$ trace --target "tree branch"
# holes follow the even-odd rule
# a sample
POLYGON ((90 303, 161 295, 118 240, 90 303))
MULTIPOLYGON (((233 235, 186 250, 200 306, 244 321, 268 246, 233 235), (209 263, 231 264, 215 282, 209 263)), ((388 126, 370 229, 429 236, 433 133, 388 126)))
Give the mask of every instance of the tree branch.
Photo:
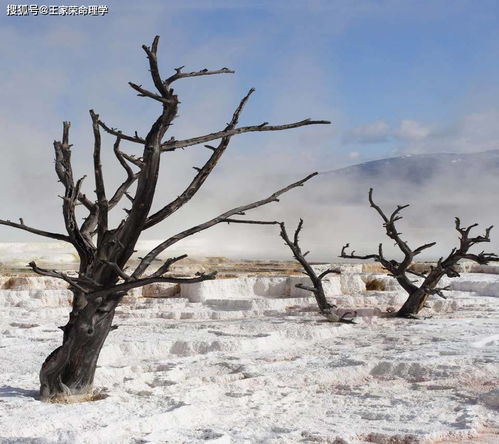
POLYGON ((293 240, 291 240, 288 234, 284 223, 280 222, 280 235, 281 237, 292 252, 294 257, 302 267, 305 273, 309 278, 312 283, 312 287, 299 283, 294 286, 297 288, 302 289, 313 293, 320 311, 329 321, 333 322, 354 323, 352 319, 347 319, 343 316, 340 316, 332 310, 337 307, 328 303, 322 283, 322 279, 329 273, 336 272, 331 269, 325 271, 318 276, 313 268, 305 258, 306 253, 303 254, 299 245, 299 235, 303 227, 303 221, 301 218, 294 233, 293 240))
POLYGON ((129 82, 129 85, 139 93, 138 96, 144 97, 148 97, 158 101, 164 104, 171 104, 173 103, 172 99, 163 97, 145 89, 140 85, 138 85, 132 82, 129 82))
POLYGON ((118 135, 121 139, 136 143, 143 145, 145 144, 145 139, 138 136, 136 131, 134 136, 127 135, 116 129, 108 126, 101 120, 98 121, 98 122, 101 128, 109 134, 118 137, 118 135))
POLYGON ((116 205, 127 192, 128 190, 136 180, 141 172, 134 173, 132 169, 127 162, 123 152, 121 152, 119 148, 121 138, 118 136, 113 147, 114 152, 116 157, 121 165, 125 170, 127 174, 127 177, 123 183, 117 189, 112 197, 109 201, 109 209, 113 209, 116 205))
POLYGON ((126 292, 132 289, 154 283, 173 283, 177 284, 196 283, 208 280, 213 280, 216 276, 216 272, 206 274, 202 273, 195 277, 189 278, 161 277, 150 277, 142 279, 131 280, 122 284, 118 284, 106 289, 101 289, 87 294, 87 299, 91 301, 101 297, 105 297, 111 294, 123 292, 126 292))
POLYGON ((450 291, 450 286, 445 286, 447 287, 433 287, 435 288, 427 287, 422 287, 425 292, 430 295, 437 295, 443 299, 447 299, 447 298, 443 293, 443 291, 450 291))
POLYGON ((97 227, 98 235, 98 246, 102 241, 104 235, 108 228, 108 214, 109 204, 106 195, 101 160, 101 138, 99 128, 99 117, 93 110, 89 110, 91 117, 94 136, 94 149, 93 156, 95 181, 98 211, 97 215, 98 221, 97 227))
POLYGON ((102 262, 108 265, 126 282, 130 281, 131 277, 120 267, 114 262, 113 262, 106 260, 102 260, 102 262))
POLYGON ((184 73, 182 70, 184 68, 183 66, 175 69, 176 73, 168 78, 164 83, 168 86, 175 81, 183 78, 203 76, 213 75, 220 74, 227 74, 229 73, 232 74, 236 72, 225 67, 218 70, 209 70, 205 69, 195 72, 184 73))
POLYGON ((75 185, 74 181, 71 160, 71 146, 69 143, 69 134, 70 122, 63 122, 63 137, 61 142, 54 140, 55 160, 55 169, 58 177, 65 188, 65 194, 63 198, 63 214, 66 228, 70 241, 76 249, 83 263, 85 263, 91 258, 94 247, 87 237, 83 236, 76 221, 75 208, 77 201, 79 201, 81 196, 80 189, 84 177, 78 180, 75 185))
POLYGON ((369 194, 369 200, 370 206, 376 210, 383 220, 387 236, 394 240, 400 249, 404 254, 404 259, 400 266, 406 268, 409 266, 414 256, 413 252, 405 241, 400 238, 400 234, 395 226, 395 222, 401 219, 400 212, 410 205, 398 205, 389 218, 385 214, 379 206, 374 201, 372 196, 374 191, 370 187, 369 194))
POLYGON ((379 262, 380 260, 380 256, 375 254, 365 255, 357 255, 355 254, 355 250, 352 250, 351 253, 347 253, 346 251, 350 246, 349 242, 342 247, 341 252, 339 257, 342 258, 366 260, 372 259, 379 262))
POLYGON ((432 242, 423 245, 417 248, 413 251, 413 256, 415 256, 419 254, 426 249, 433 247, 435 244, 436 246, 436 242, 432 242))
POLYGON ((264 199, 231 209, 208 221, 185 230, 173 236, 161 243, 147 254, 138 265, 132 276, 136 278, 140 277, 149 266, 154 259, 163 251, 177 242, 191 235, 209 228, 219 223, 224 222, 232 216, 243 213, 245 211, 260 207, 269 203, 278 201, 278 197, 294 188, 301 186, 310 179, 319 173, 312 173, 306 177, 281 189, 264 199))
POLYGON ((125 248, 121 253, 116 261, 119 266, 123 265, 129 257, 137 240, 144 228, 154 198, 159 174, 161 151, 161 141, 177 114, 178 99, 171 89, 165 86, 161 79, 158 67, 156 53, 160 36, 156 36, 150 48, 144 45, 143 48, 147 55, 152 79, 161 97, 168 100, 162 103, 162 113, 156 120, 147 134, 143 150, 141 171, 137 179, 137 187, 132 202, 132 206, 124 223, 117 229, 116 238, 125 248))
POLYGON ((162 144, 162 151, 173 151, 177 149, 199 144, 206 143, 210 141, 238 134, 249 132, 274 131, 284 130, 294 128, 310 125, 321 124, 330 124, 330 121, 305 119, 301 121, 283 125, 268 125, 266 121, 263 124, 236 128, 229 130, 225 130, 213 133, 207 135, 184 140, 172 140, 162 144))
POLYGON ((304 285, 304 284, 299 283, 294 286, 297 288, 302 289, 306 291, 309 291, 316 294, 317 290, 316 288, 304 285))
POLYGON ((158 270, 150 275, 151 278, 158 277, 159 277, 168 272, 173 264, 188 257, 187 253, 182 255, 180 256, 167 259, 162 266, 158 268, 158 270))
POLYGON ((146 53, 149 61, 150 70, 152 79, 154 84, 156 88, 163 98, 167 98, 169 91, 168 87, 164 85, 160 75, 157 60, 157 49, 160 36, 156 35, 150 48, 145 45, 141 46, 146 53))
POLYGON ((411 269, 407 269, 406 272, 421 278, 425 279, 427 276, 427 275, 423 273, 417 272, 416 271, 411 269))
POLYGON ((28 265, 36 273, 43 276, 52 277, 64 280, 72 287, 84 293, 88 293, 89 289, 85 288, 80 285, 79 280, 68 276, 67 274, 53 270, 49 270, 41 268, 37 266, 35 261, 31 261, 28 265))
POLYGON ((0 225, 3 225, 12 227, 26 231, 37 235, 71 243, 71 239, 67 236, 62 234, 45 231, 30 227, 24 224, 24 220, 20 219, 20 223, 11 222, 10 220, 0 220, 0 225))
MULTIPOLYGON (((184 191, 176 199, 148 218, 145 225, 145 229, 152 227, 166 218, 183 206, 195 195, 215 167, 227 148, 232 136, 225 136, 221 141, 217 148, 214 148, 213 153, 201 169, 199 169, 197 174, 193 180, 184 191)), ((235 127, 238 122, 239 117, 244 107, 254 90, 250 89, 246 96, 240 102, 234 113, 232 119, 225 129, 228 131, 235 127)))
POLYGON ((460 233, 460 250, 466 250, 477 243, 490 242, 490 232, 494 226, 490 226, 486 228, 484 235, 480 235, 475 237, 469 237, 471 230, 479 224, 475 223, 465 228, 461 227, 460 223, 460 219, 456 216, 455 221, 456 230, 460 233))
POLYGON ((228 218, 220 222, 232 223, 247 224, 269 225, 278 225, 281 223, 278 221, 268 221, 256 220, 252 220, 236 219, 228 218))
POLYGON ((328 269, 321 273, 318 277, 321 280, 326 276, 329 274, 341 274, 341 271, 338 269, 328 269))

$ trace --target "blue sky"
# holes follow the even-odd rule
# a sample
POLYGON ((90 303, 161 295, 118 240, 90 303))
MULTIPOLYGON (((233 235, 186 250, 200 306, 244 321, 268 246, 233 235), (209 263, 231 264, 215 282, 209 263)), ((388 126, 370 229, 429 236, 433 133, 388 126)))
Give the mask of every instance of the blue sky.
MULTIPOLYGON (((471 115, 481 114, 484 120, 497 110, 499 62, 498 2, 492 1, 244 1, 150 1, 144 2, 108 1, 110 13, 103 17, 5 17, 5 10, 1 17, 2 38, 1 51, 10 76, 6 79, 13 89, 6 106, 10 115, 14 92, 23 89, 24 78, 16 82, 19 71, 42 70, 39 82, 34 77, 30 97, 46 102, 56 122, 65 119, 77 120, 88 107, 97 107, 102 99, 114 100, 118 107, 105 106, 115 116, 124 108, 151 107, 137 101, 126 87, 127 75, 144 78, 143 59, 139 46, 158 34, 162 36, 162 58, 165 71, 183 63, 192 68, 222 64, 237 70, 236 79, 203 82, 203 87, 224 88, 228 103, 252 85, 258 89, 258 103, 245 115, 261 120, 262 115, 291 118, 317 114, 334 121, 334 134, 321 144, 321 164, 338 165, 407 151, 415 152, 436 149, 434 139, 439 133, 453 130, 457 133, 471 115), (404 135, 399 129, 402 121, 411 121, 416 133, 404 135), (377 138, 364 126, 380 123, 377 138), (93 94, 99 97, 92 103, 88 100, 93 94), (101 79, 102 87, 96 90, 101 79)), ((456 141, 445 139, 440 141, 441 151, 471 150, 490 147, 486 141, 479 141, 476 147, 456 146, 456 141)))
MULTIPOLYGON (((109 13, 103 17, 6 17, 4 1, 0 18, 0 54, 2 59, 0 101, 0 129, 3 134, 3 161, 0 174, 13 187, 0 191, 0 200, 9 204, 8 217, 25 214, 51 225, 60 205, 54 196, 60 191, 52 173, 52 140, 59 137, 62 120, 71 120, 76 168, 88 173, 91 139, 88 110, 93 107, 109 125, 144 134, 158 110, 154 103, 136 96, 127 85, 128 80, 149 85, 145 56, 140 46, 161 34, 159 57, 164 76, 177 66, 186 65, 186 69, 231 67, 237 74, 185 81, 176 88, 182 102, 181 115, 172 131, 179 139, 223 128, 241 97, 253 86, 257 90, 240 123, 282 123, 307 117, 332 120, 330 127, 310 127, 282 133, 239 136, 206 189, 200 209, 218 207, 217 187, 232 183, 227 202, 238 202, 246 195, 245 184, 251 183, 256 197, 267 189, 314 170, 328 170, 363 161, 407 153, 480 151, 499 148, 499 86, 499 5, 497 1, 432 0, 266 1, 250 0, 149 0, 141 2, 124 0, 96 3, 109 5, 109 13), (47 190, 42 196, 31 193, 33 186, 47 190), (48 209, 40 214, 36 205, 48 209)), ((165 184, 185 181, 184 169, 203 161, 205 154, 193 149, 166 162, 165 184)), ((23 238, 21 234, 9 234, 2 228, 3 240, 23 238)), ((119 180, 113 168, 107 179, 119 180)), ((59 0, 47 4, 69 4, 59 0)), ((77 1, 71 4, 96 4, 77 1)))

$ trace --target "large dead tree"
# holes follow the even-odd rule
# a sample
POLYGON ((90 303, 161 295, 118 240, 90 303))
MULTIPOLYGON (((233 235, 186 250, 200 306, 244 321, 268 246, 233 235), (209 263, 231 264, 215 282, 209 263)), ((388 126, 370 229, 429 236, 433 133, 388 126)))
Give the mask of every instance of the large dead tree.
POLYGON ((289 237, 284 222, 279 222, 280 228, 280 235, 293 254, 294 257, 302 267, 304 274, 308 276, 313 286, 305 285, 301 283, 296 284, 296 287, 312 293, 316 300, 320 313, 324 315, 329 321, 334 322, 353 323, 353 317, 355 317, 355 312, 346 312, 341 315, 337 312, 337 306, 331 304, 327 301, 322 281, 328 275, 333 273, 340 274, 339 270, 333 268, 329 268, 318 274, 306 258, 309 252, 303 253, 299 244, 299 236, 303 226, 303 220, 301 219, 295 231, 292 239, 289 237))
POLYGON ((75 247, 79 257, 79 268, 76 276, 38 267, 34 261, 29 264, 35 273, 65 280, 74 296, 69 320, 63 329, 63 343, 47 357, 40 371, 40 396, 45 400, 71 395, 79 395, 91 393, 96 365, 103 344, 111 329, 116 307, 129 290, 155 282, 192 283, 215 278, 214 273, 200 273, 188 278, 178 278, 169 273, 171 265, 187 256, 183 255, 168 259, 154 271, 144 274, 161 253, 174 244, 191 235, 228 221, 231 216, 242 215, 247 211, 277 201, 282 194, 303 184, 317 173, 312 174, 279 190, 264 198, 229 210, 214 218, 188 228, 161 242, 140 260, 134 270, 130 272, 126 268, 140 235, 146 230, 160 223, 190 201, 216 166, 234 135, 250 132, 276 131, 318 124, 328 124, 328 121, 308 119, 283 125, 270 125, 266 122, 251 126, 238 126, 238 119, 253 90, 249 91, 236 108, 230 121, 222 131, 178 141, 173 136, 165 141, 165 136, 177 114, 179 100, 172 87, 174 82, 185 78, 234 73, 226 68, 211 71, 206 69, 195 72, 184 72, 182 68, 177 68, 174 74, 165 79, 160 74, 157 57, 159 37, 156 36, 151 46, 144 46, 155 91, 130 83, 139 96, 149 98, 161 104, 161 111, 144 139, 136 133, 128 134, 106 125, 94 111, 90 111, 94 138, 93 157, 96 199, 92 200, 81 191, 84 177, 75 180, 71 161, 70 122, 64 122, 62 140, 54 142, 56 173, 65 190, 62 209, 67 235, 31 228, 22 219, 17 223, 1 219, 1 224, 53 239, 67 242, 75 247), (213 152, 183 192, 151 215, 151 208, 155 194, 162 155, 179 149, 207 143, 218 139, 218 146, 204 145, 213 152), (112 194, 106 189, 101 162, 101 130, 115 137, 113 148, 117 160, 126 173, 126 179, 112 194), (130 199, 130 209, 126 210, 126 217, 115 227, 110 227, 108 215, 123 198, 130 199), (142 146, 142 155, 138 157, 125 153, 121 146, 124 141, 142 146), (87 214, 82 224, 77 223, 76 206, 82 204, 87 214))
POLYGON ((393 259, 388 259, 384 257, 382 243, 378 244, 378 254, 356 255, 354 250, 347 254, 348 243, 342 248, 340 257, 345 258, 366 260, 371 259, 381 264, 398 282, 409 295, 406 301, 396 314, 401 317, 414 317, 423 309, 429 296, 436 295, 445 298, 443 291, 448 291, 448 287, 436 287, 444 275, 451 278, 460 276, 456 266, 460 260, 465 259, 481 264, 486 264, 491 261, 499 260, 495 254, 482 252, 475 254, 469 253, 470 248, 476 244, 490 242, 490 233, 492 226, 486 228, 485 233, 474 237, 470 235, 472 229, 479 224, 475 224, 462 228, 460 219, 455 217, 455 228, 459 234, 459 246, 452 249, 446 258, 442 257, 430 269, 427 273, 420 273, 410 269, 415 257, 436 244, 435 242, 425 244, 413 249, 402 239, 395 223, 401 219, 401 211, 410 205, 399 205, 388 217, 384 212, 373 200, 373 190, 372 187, 369 191, 369 202, 371 207, 375 209, 382 219, 387 236, 394 241, 403 254, 403 258, 400 262, 393 259), (410 273, 419 277, 423 280, 419 284, 409 277, 410 273))

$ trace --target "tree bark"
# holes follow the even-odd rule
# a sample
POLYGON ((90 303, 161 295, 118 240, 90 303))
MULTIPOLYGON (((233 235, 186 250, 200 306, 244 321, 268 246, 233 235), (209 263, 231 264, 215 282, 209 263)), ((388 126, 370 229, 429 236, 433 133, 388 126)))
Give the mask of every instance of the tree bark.
POLYGON ((429 295, 429 293, 425 291, 420 288, 418 288, 411 293, 403 305, 397 313, 397 317, 407 317, 416 316, 424 307, 424 305, 429 295))
POLYGON ((103 345, 111 329, 116 307, 123 294, 117 295, 111 303, 107 303, 107 306, 89 303, 81 307, 81 295, 74 291, 73 309, 67 324, 60 328, 64 331, 63 344, 52 352, 43 363, 40 373, 40 399, 45 400, 54 400, 75 395, 84 395, 92 393, 94 376, 99 355, 103 345))
MULTIPOLYGON (((423 309, 429 296, 433 294, 441 294, 440 289, 436 289, 438 284, 445 274, 443 270, 442 266, 437 266, 426 276, 423 282, 419 287, 412 284, 412 291, 405 287, 404 288, 409 294, 409 296, 403 305, 397 313, 397 316, 402 317, 414 317, 423 309)), ((402 279, 407 279, 407 275, 402 275, 402 279)), ((401 280, 397 279, 400 285, 401 280)))
MULTIPOLYGON (((329 273, 341 273, 335 269, 327 269, 318 275, 314 269, 305 257, 309 252, 303 253, 299 244, 299 235, 303 226, 303 221, 301 218, 292 240, 288 234, 284 222, 278 222, 281 228, 280 235, 286 244, 291 250, 295 259, 300 263, 305 273, 309 278, 312 284, 312 287, 300 283, 296 284, 296 288, 312 292, 315 298, 321 314, 325 316, 330 322, 355 323, 352 318, 356 316, 356 312, 347 312, 340 316, 335 312, 336 306, 328 303, 323 286, 322 281, 329 273)), ((276 222, 268 222, 271 223, 278 223, 276 222)))

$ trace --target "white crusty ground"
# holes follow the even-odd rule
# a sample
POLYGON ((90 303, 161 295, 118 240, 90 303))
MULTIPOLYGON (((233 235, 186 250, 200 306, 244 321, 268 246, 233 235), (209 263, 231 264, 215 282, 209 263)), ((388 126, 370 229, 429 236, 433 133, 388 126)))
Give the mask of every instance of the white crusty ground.
POLYGON ((412 321, 372 316, 403 301, 403 296, 392 283, 388 292, 360 292, 362 276, 343 278, 345 282, 331 282, 329 287, 338 293, 337 304, 348 308, 365 306, 357 325, 340 325, 323 322, 310 308, 314 303, 307 295, 291 294, 288 278, 265 281, 230 281, 191 288, 173 298, 130 298, 117 315, 118 330, 111 332, 101 355, 94 385, 108 397, 98 401, 67 405, 42 403, 36 399, 39 368, 45 357, 60 343, 62 334, 56 327, 65 323, 69 309, 66 289, 51 289, 48 281, 24 281, 0 291, 0 443, 208 443, 340 443, 499 442, 499 275, 465 274, 452 282, 448 301, 435 300, 432 319, 412 321))

